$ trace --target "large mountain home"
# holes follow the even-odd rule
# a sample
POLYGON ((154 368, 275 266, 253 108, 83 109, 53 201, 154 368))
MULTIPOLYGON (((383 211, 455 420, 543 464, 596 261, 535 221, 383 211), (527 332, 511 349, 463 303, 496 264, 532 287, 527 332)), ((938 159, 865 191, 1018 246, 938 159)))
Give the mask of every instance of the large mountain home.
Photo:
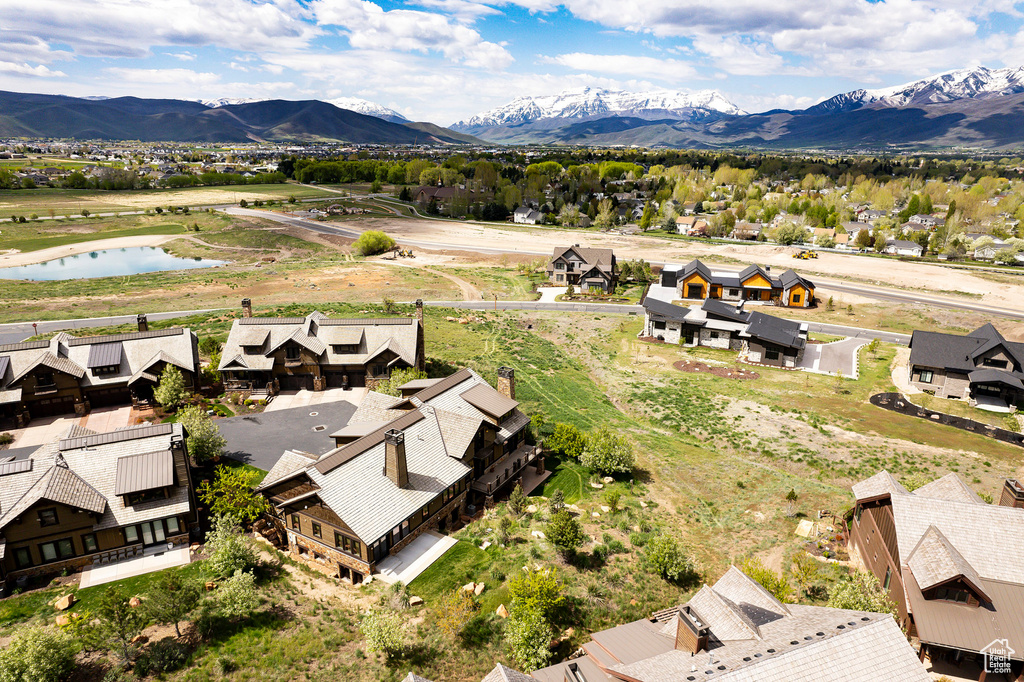
POLYGON ((531 677, 539 682, 691 682, 702 680, 714 682, 820 682, 824 680, 851 682, 927 682, 931 679, 891 615, 794 604, 784 604, 733 566, 712 586, 704 585, 687 603, 657 612, 651 616, 591 635, 591 640, 582 646, 585 655, 533 672, 531 677))
POLYGON ((555 248, 553 254, 546 267, 546 272, 552 284, 558 286, 577 286, 583 291, 596 290, 608 293, 613 292, 617 283, 618 274, 616 260, 612 249, 588 248, 576 244, 566 248, 555 248))
POLYGON ((82 416, 95 407, 149 402, 165 365, 172 364, 181 370, 187 388, 198 389, 199 355, 196 335, 188 329, 180 328, 149 330, 145 315, 139 315, 139 332, 87 337, 75 337, 62 332, 47 340, 0 345, 0 428, 24 427, 30 419, 70 413, 82 416))
POLYGON ((303 317, 252 317, 250 299, 243 299, 243 317, 234 321, 221 355, 219 369, 226 389, 275 393, 280 390, 323 390, 327 388, 370 387, 389 378, 393 370, 401 368, 425 369, 422 301, 416 301, 417 317, 359 318, 331 318, 317 311, 303 317))
POLYGON ((401 398, 369 392, 347 427, 332 435, 341 446, 319 457, 292 451, 286 452, 258 487, 275 508, 279 535, 287 538, 288 550, 324 563, 355 584, 376 570, 378 563, 404 548, 423 531, 456 526, 468 504, 487 504, 521 478, 531 463, 543 474, 543 462, 538 449, 525 443, 529 418, 519 410, 515 397, 514 370, 503 366, 498 373, 498 391, 473 371, 466 368, 440 380, 421 380, 406 388, 407 395, 401 398))
POLYGON ((43 446, 23 459, 0 459, 0 594, 4 585, 22 576, 56 573, 88 565, 107 563, 164 550, 170 545, 186 543, 190 527, 196 522, 196 510, 185 444, 187 434, 180 423, 133 427, 101 434, 77 426, 69 428, 59 440, 43 446))
POLYGON ((909 380, 914 387, 942 398, 966 399, 981 409, 1008 411, 1013 407, 1024 402, 1024 344, 1007 341, 990 322, 964 336, 945 333, 914 330, 910 341, 909 380))
POLYGON ((778 277, 772 276, 770 266, 751 265, 738 273, 714 272, 699 260, 694 260, 684 266, 668 264, 662 268, 660 286, 675 289, 679 299, 703 299, 708 298, 735 301, 762 302, 791 307, 810 307, 814 301, 814 284, 790 269, 778 277))
POLYGON ((987 678, 981 668, 983 656, 999 641, 1009 652, 1013 674, 1003 679, 1024 680, 1024 546, 1020 541, 1024 528, 1024 490, 1016 481, 1006 480, 999 504, 987 504, 953 472, 911 492, 885 471, 852 486, 856 501, 849 542, 897 605, 901 622, 911 637, 920 639, 922 660, 929 655, 933 662, 945 661, 967 668, 964 674, 987 678))
MULTIPOLYGON (((537 682, 535 678, 507 667, 501 664, 497 664, 480 682, 537 682)), ((401 682, 430 682, 432 681, 410 672, 401 682)), ((586 682, 584 679, 578 682, 586 682)), ((558 682, 565 682, 563 679, 558 682)))
POLYGON ((773 366, 793 368, 802 360, 807 341, 807 325, 753 311, 745 311, 743 303, 736 307, 715 299, 705 299, 702 304, 685 307, 674 305, 648 296, 644 301, 645 325, 639 336, 690 347, 700 346, 741 351, 749 361, 773 366))

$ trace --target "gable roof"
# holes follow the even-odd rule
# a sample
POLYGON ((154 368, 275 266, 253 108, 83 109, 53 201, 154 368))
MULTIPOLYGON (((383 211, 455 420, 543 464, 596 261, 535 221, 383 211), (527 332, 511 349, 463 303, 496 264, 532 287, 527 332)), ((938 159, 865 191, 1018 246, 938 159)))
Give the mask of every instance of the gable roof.
POLYGON ((952 472, 916 489, 913 494, 919 496, 978 504, 987 504, 984 500, 974 491, 965 484, 956 473, 952 472))
POLYGON ((750 323, 746 331, 748 335, 761 341, 793 349, 800 349, 806 347, 806 339, 801 335, 802 327, 801 323, 768 315, 756 311, 750 313, 750 323))
POLYGON ((719 300, 707 298, 703 303, 701 308, 707 315, 721 318, 730 321, 741 323, 748 323, 751 319, 751 313, 742 309, 742 304, 738 307, 719 300))
MULTIPOLYGON (((789 289, 798 284, 803 286, 808 289, 815 289, 814 283, 800 275, 794 269, 788 269, 779 276, 779 281, 784 289, 789 289)), ((847 235, 839 235, 843 236, 847 235)))
POLYGON ((462 399, 495 419, 500 419, 517 407, 519 403, 505 396, 486 383, 477 383, 460 394, 462 399))
POLYGON ((978 370, 985 373, 978 376, 980 380, 1008 381, 1009 380, 989 373, 990 368, 977 368, 976 359, 983 354, 1001 345, 1017 365, 1017 369, 1011 368, 1002 371, 1021 381, 1024 375, 1024 347, 1022 343, 1007 341, 990 322, 967 334, 962 335, 916 330, 912 333, 910 344, 911 351, 909 364, 930 367, 936 367, 968 373, 978 370))
POLYGON ((912 494, 901 483, 884 469, 869 478, 853 485, 852 489, 857 502, 861 502, 891 496, 912 494))
POLYGON ((712 274, 709 268, 698 259, 694 259, 685 265, 677 276, 677 283, 687 279, 691 274, 698 273, 709 284, 712 280, 712 274))
POLYGON ((684 307, 671 304, 653 297, 646 297, 643 303, 643 306, 648 314, 655 314, 671 320, 683 321, 690 312, 689 308, 684 307))
POLYGON ((917 545, 906 560, 907 565, 913 573, 920 589, 925 590, 945 583, 960 577, 972 587, 984 601, 992 601, 984 591, 981 578, 973 567, 935 526, 929 526, 917 545))

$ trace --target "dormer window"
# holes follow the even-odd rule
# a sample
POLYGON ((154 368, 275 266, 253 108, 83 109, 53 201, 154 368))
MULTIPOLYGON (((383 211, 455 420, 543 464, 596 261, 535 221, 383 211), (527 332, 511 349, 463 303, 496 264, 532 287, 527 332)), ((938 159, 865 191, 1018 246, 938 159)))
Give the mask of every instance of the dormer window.
POLYGON ((332 344, 332 351, 336 354, 354 354, 358 352, 358 344, 332 344))
POLYGON ((970 597, 970 593, 966 590, 950 588, 940 588, 936 590, 935 597, 936 599, 966 604, 970 597))
POLYGON ((36 387, 42 389, 55 388, 56 386, 53 372, 48 371, 36 372, 36 387))
POLYGON ((59 521, 56 510, 55 508, 39 509, 38 516, 40 525, 44 527, 58 525, 59 521))
POLYGON ((119 365, 107 365, 109 366, 93 367, 91 370, 93 376, 99 376, 115 374, 117 373, 120 367, 119 365))
POLYGON ((262 346, 250 345, 243 345, 242 350, 243 354, 251 355, 255 355, 260 353, 262 346))
POLYGON ((296 361, 300 359, 300 348, 296 345, 290 345, 285 347, 285 353, 286 359, 292 361, 296 361))
POLYGON ((1006 360, 995 358, 985 358, 982 362, 983 366, 1004 369, 1008 367, 1008 363, 1006 360))

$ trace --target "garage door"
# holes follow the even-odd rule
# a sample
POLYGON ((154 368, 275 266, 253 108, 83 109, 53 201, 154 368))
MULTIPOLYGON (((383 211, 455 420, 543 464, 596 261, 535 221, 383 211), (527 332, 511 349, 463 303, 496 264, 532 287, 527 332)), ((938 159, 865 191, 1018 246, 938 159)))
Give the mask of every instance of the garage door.
POLYGON ((36 401, 29 404, 29 410, 32 417, 36 418, 59 415, 74 412, 74 396, 64 396, 36 401))
POLYGON ((91 391, 87 394, 91 407, 95 408, 99 407, 119 405, 128 405, 132 403, 130 390, 126 387, 118 387, 114 388, 108 388, 91 391))
POLYGON ((278 377, 281 390, 313 390, 313 379, 312 375, 282 375, 278 377))

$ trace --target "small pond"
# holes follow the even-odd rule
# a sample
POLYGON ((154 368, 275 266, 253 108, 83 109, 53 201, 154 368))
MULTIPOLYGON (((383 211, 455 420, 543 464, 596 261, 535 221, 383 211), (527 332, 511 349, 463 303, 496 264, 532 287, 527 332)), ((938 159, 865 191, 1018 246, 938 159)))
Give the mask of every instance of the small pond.
POLYGON ((126 248, 99 250, 29 265, 0 268, 0 279, 11 279, 45 281, 119 276, 164 271, 205 268, 223 265, 225 261, 197 258, 178 258, 157 247, 128 247, 126 248))

